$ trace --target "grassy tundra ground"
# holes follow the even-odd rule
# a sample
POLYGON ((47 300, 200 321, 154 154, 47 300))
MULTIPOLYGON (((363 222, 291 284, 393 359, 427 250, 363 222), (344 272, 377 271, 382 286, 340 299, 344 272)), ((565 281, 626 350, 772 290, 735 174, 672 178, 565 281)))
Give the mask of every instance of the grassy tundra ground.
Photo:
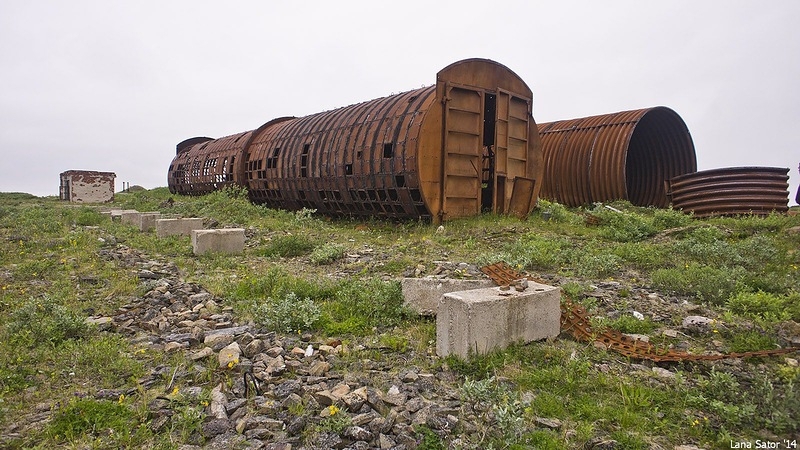
MULTIPOLYGON (((455 277, 469 276, 467 268, 502 260, 562 288, 564 295, 584 305, 594 317, 592 325, 649 336, 650 341, 693 353, 761 350, 800 344, 800 216, 780 215, 699 220, 675 211, 637 208, 621 202, 612 205, 622 213, 599 206, 589 209, 570 209, 543 201, 527 220, 489 215, 447 222, 442 232, 428 223, 332 220, 304 211, 289 213, 251 205, 240 191, 228 191, 197 198, 175 197, 162 189, 118 195, 112 207, 204 217, 221 226, 235 225, 249 230, 244 256, 193 256, 189 238, 162 238, 110 220, 95 207, 76 206, 20 194, 0 194, 0 436, 0 446, 15 448, 180 448, 208 416, 206 397, 183 404, 168 426, 153 430, 148 404, 158 393, 140 382, 152 366, 178 367, 185 356, 139 349, 126 338, 86 323, 87 317, 110 315, 133 297, 145 294, 137 274, 102 256, 103 251, 125 245, 158 261, 174 262, 184 280, 204 286, 243 323, 250 321, 282 334, 310 332, 322 339, 340 339, 353 349, 344 362, 353 371, 363 370, 362 360, 378 361, 389 372, 411 366, 450 375, 463 403, 483 425, 444 437, 423 425, 416 428, 418 448, 555 448, 669 448, 691 444, 706 448, 730 448, 731 443, 777 442, 783 449, 800 435, 800 371, 797 354, 749 359, 660 365, 632 360, 562 336, 556 340, 517 346, 467 361, 435 357, 435 322, 404 311, 397 278, 410 274, 424 276, 440 272, 455 277), (706 329, 685 329, 681 321, 691 314, 715 319, 706 329), (587 225, 586 214, 600 218, 600 225, 587 225), (96 392, 127 392, 107 399, 96 392)), ((210 364, 206 382, 197 382, 205 395, 224 375, 210 364)))

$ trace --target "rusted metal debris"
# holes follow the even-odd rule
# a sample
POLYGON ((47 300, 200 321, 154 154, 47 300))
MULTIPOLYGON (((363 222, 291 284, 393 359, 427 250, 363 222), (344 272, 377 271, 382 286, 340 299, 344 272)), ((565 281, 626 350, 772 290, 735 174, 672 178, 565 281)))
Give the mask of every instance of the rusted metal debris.
MULTIPOLYGON (((574 338, 580 341, 597 343, 609 349, 631 358, 661 362, 674 361, 712 361, 733 358, 738 358, 770 356, 800 351, 800 348, 793 347, 781 349, 736 353, 701 355, 679 352, 664 347, 656 346, 646 342, 628 337, 614 330, 594 330, 591 325, 590 319, 585 309, 580 305, 565 299, 561 304, 561 331, 570 333, 574 338)), ((504 262, 498 262, 483 267, 479 269, 497 284, 502 286, 512 284, 517 280, 530 277, 515 270, 504 262)))
POLYGON ((539 124, 539 131, 542 141, 545 170, 540 196, 571 207, 620 199, 630 201, 633 205, 664 207, 668 205, 664 185, 665 180, 679 175, 696 171, 696 158, 694 144, 685 123, 675 111, 665 107, 649 108, 539 124))
POLYGON ((789 195, 788 168, 760 167, 734 167, 708 170, 677 176, 667 181, 667 194, 671 199, 673 208, 682 210, 698 217, 743 215, 741 214, 767 215, 773 212, 785 213, 788 209, 789 195))
POLYGON ((247 187, 251 201, 273 207, 294 210, 309 208, 328 215, 409 218, 432 218, 435 222, 489 211, 525 215, 535 206, 543 171, 540 140, 532 114, 532 91, 518 75, 501 64, 486 59, 467 59, 447 66, 437 74, 435 85, 304 117, 283 117, 268 122, 257 129, 217 139, 201 137, 188 139, 179 144, 168 172, 168 184, 172 193, 200 195, 231 185, 247 187))

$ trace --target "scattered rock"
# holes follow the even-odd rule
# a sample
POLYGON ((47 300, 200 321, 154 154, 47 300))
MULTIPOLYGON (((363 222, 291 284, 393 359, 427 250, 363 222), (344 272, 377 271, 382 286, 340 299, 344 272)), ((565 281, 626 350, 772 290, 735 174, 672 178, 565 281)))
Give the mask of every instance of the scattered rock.
POLYGON ((562 424, 561 420, 556 419, 546 418, 536 418, 535 421, 538 424, 551 429, 557 429, 561 428, 562 424))
POLYGON ((220 351, 218 355, 219 367, 222 368, 232 368, 240 362, 241 350, 237 342, 232 342, 220 351))
POLYGON ((674 379, 676 375, 672 372, 666 369, 656 366, 652 368, 652 372, 657 376, 660 378, 669 379, 674 379))

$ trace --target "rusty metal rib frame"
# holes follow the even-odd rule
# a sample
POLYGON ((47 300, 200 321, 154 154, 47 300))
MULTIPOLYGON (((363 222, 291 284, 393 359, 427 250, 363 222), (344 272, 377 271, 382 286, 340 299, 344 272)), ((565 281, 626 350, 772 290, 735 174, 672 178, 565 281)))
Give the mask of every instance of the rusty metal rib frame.
POLYGON ((671 199, 673 208, 701 217, 738 215, 742 214, 767 215, 773 212, 787 212, 789 199, 788 168, 764 167, 733 167, 708 170, 678 176, 667 181, 667 194, 671 199))
MULTIPOLYGON (((732 358, 738 358, 770 356, 800 351, 800 347, 737 353, 699 355, 676 351, 663 347, 656 346, 646 342, 628 337, 614 330, 607 330, 599 331, 592 328, 589 315, 583 307, 569 300, 562 300, 561 307, 561 331, 570 333, 578 341, 600 343, 607 349, 615 351, 627 357, 658 362, 697 361, 713 361, 732 358)), ((523 278, 531 279, 530 277, 513 269, 506 262, 498 262, 481 268, 482 272, 499 285, 507 285, 523 278)))

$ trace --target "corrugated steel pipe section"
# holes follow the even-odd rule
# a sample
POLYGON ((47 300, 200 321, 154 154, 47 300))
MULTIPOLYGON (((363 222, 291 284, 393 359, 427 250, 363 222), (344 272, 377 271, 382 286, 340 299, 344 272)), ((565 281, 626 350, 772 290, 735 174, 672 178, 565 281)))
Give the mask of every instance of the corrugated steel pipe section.
POLYGON ((664 207, 668 205, 665 187, 666 180, 687 173, 695 172, 697 167, 695 149, 689 132, 682 118, 670 108, 662 106, 548 123, 538 124, 543 150, 545 173, 540 196, 570 206, 579 206, 618 199, 629 200, 633 205, 664 207))
POLYGON ((698 217, 739 215, 743 214, 766 215, 772 212, 787 212, 789 199, 788 168, 760 167, 736 167, 707 170, 675 177, 667 181, 668 194, 671 198, 673 207, 688 213, 693 213, 698 217))
POLYGON ((251 200, 271 207, 291 209, 312 208, 329 215, 344 215, 398 217, 430 217, 421 195, 417 164, 419 136, 422 116, 435 95, 435 85, 329 111, 289 120, 257 132, 248 150, 247 177, 251 200))
POLYGON ((245 186, 244 180, 240 179, 243 172, 244 162, 241 156, 253 131, 248 131, 217 139, 201 137, 188 139, 177 145, 177 154, 170 166, 168 172, 168 183, 172 193, 187 195, 203 195, 234 184, 245 186))

